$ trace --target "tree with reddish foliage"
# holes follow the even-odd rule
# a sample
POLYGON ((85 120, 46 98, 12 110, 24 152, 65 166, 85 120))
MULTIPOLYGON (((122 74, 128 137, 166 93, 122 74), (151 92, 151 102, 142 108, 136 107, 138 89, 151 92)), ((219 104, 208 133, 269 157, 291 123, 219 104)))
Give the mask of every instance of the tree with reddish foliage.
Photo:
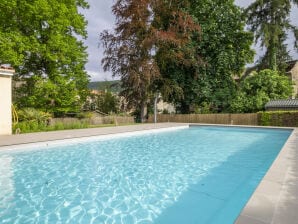
POLYGON ((130 107, 140 111, 140 117, 142 122, 146 121, 148 103, 153 92, 159 90, 165 96, 177 93, 182 92, 179 86, 160 73, 161 61, 170 58, 175 63, 191 64, 197 61, 187 59, 186 54, 190 54, 185 49, 194 34, 200 32, 200 27, 185 11, 180 10, 188 5, 188 1, 183 1, 175 0, 171 1, 157 0, 118 0, 111 9, 116 17, 116 26, 113 32, 104 31, 101 35, 101 40, 105 49, 105 56, 102 61, 103 66, 105 71, 110 70, 114 76, 120 76, 122 83, 122 90, 121 95, 126 98, 130 107))

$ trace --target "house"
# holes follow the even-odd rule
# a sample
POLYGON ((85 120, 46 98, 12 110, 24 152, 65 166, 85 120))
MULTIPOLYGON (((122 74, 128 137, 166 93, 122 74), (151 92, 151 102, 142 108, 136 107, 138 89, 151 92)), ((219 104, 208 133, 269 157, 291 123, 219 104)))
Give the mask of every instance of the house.
POLYGON ((294 60, 287 63, 286 74, 287 74, 289 78, 294 84, 293 86, 294 90, 292 97, 293 98, 298 98, 298 60, 294 60))
POLYGON ((267 111, 290 111, 288 110, 298 111, 298 99, 290 99, 286 100, 272 100, 267 103, 266 102, 265 109, 267 111))
POLYGON ((170 103, 168 103, 164 101, 163 101, 162 97, 158 102, 157 105, 157 109, 158 113, 168 113, 173 114, 171 113, 176 113, 176 110, 174 105, 170 103))
POLYGON ((0 65, 0 88, 1 92, 0 101, 0 135, 8 135, 12 134, 12 100, 11 102, 12 96, 12 90, 11 92, 12 86, 11 81, 12 77, 15 72, 15 71, 12 67, 3 65, 0 65))

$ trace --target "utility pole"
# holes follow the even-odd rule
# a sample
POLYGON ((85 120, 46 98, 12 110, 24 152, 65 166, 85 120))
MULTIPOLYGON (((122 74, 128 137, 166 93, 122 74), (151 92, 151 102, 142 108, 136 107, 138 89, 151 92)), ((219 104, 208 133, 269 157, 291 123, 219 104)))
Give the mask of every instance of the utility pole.
POLYGON ((157 123, 157 103, 159 95, 158 93, 155 93, 154 106, 154 123, 157 123))

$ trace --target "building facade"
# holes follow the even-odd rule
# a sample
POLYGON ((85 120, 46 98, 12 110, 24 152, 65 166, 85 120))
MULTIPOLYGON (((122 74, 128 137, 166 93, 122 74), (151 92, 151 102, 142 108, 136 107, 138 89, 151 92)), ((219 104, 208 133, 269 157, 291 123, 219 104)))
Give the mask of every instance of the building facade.
POLYGON ((294 100, 294 98, 298 98, 298 60, 293 61, 289 62, 288 63, 287 74, 289 78, 293 83, 293 87, 294 89, 292 97, 294 100))

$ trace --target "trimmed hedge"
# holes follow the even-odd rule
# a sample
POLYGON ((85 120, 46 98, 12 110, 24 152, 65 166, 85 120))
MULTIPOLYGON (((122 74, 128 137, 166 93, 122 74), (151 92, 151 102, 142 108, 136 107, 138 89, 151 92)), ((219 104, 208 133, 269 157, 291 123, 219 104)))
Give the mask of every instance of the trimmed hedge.
POLYGON ((258 112, 258 124, 262 126, 274 126, 293 127, 298 127, 298 111, 270 111, 266 112, 258 112))

